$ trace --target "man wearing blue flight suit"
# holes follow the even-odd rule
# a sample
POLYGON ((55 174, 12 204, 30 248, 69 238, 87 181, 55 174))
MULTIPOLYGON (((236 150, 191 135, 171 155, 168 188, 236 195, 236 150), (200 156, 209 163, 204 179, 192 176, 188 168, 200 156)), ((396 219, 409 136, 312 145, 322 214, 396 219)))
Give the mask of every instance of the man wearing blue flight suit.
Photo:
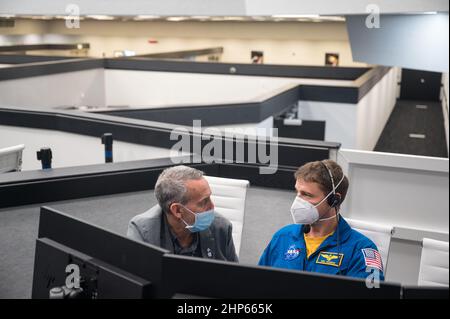
POLYGON ((381 257, 375 244, 369 239, 349 226, 347 222, 339 214, 339 208, 345 198, 348 188, 348 180, 343 173, 341 167, 332 160, 321 161, 308 163, 299 168, 295 173, 297 196, 291 208, 291 214, 295 224, 286 226, 275 233, 260 259, 259 265, 300 270, 361 278, 366 278, 374 276, 380 280, 384 280, 383 267, 381 257))

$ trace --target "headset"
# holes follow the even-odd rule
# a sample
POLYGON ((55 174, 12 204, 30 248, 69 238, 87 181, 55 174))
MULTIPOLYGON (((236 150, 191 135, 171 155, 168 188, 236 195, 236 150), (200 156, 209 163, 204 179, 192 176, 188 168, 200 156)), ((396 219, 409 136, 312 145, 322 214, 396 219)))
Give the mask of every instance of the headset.
MULTIPOLYGON (((329 195, 327 199, 328 204, 331 208, 335 208, 339 206, 341 202, 341 196, 338 194, 336 194, 336 188, 333 175, 330 169, 324 162, 325 161, 320 161, 320 162, 325 168, 330 178, 332 186, 332 194, 329 195)), ((344 174, 341 179, 338 183, 338 187, 344 178, 344 174)))

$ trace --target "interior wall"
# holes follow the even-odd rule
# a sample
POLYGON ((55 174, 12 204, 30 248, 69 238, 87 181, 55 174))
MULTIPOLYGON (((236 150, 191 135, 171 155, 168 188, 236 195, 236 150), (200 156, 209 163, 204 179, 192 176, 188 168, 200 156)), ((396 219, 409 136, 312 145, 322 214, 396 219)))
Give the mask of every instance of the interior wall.
MULTIPOLYGON (((110 57, 118 50, 129 50, 134 51, 137 55, 144 54, 216 47, 223 47, 224 51, 220 56, 220 62, 229 63, 251 63, 251 51, 264 51, 264 64, 309 65, 325 65, 325 53, 338 53, 340 56, 340 66, 364 67, 368 64, 353 62, 350 49, 348 43, 341 41, 308 41, 286 40, 256 39, 248 39, 228 38, 224 39, 210 38, 182 38, 177 36, 158 38, 158 44, 148 44, 149 37, 130 37, 126 38, 111 36, 104 37, 94 36, 83 36, 59 35, 56 37, 65 42, 85 42, 90 43, 91 47, 89 51, 89 56, 101 57, 105 56, 110 57)), ((49 35, 45 37, 45 41, 54 42, 55 35, 49 35)))
POLYGON ((397 78, 399 71, 397 68, 393 68, 356 104, 333 103, 306 101, 299 101, 299 115, 301 119, 308 120, 317 120, 326 121, 325 136, 325 141, 334 141, 342 143, 343 148, 366 150, 370 151, 374 148, 389 117, 396 102, 397 94, 397 78))
POLYGON ((345 170, 350 182, 350 186, 343 209, 347 217, 364 220, 364 221, 411 229, 418 229, 426 231, 449 233, 449 204, 448 200, 449 184, 448 159, 437 158, 398 154, 371 152, 364 152, 352 150, 342 149, 339 152, 338 161, 345 170))
POLYGON ((90 43, 89 55, 97 57, 111 57, 116 50, 129 50, 142 54, 205 48, 210 47, 224 47, 224 52, 221 57, 221 62, 244 63, 251 63, 251 50, 264 51, 264 63, 271 64, 325 65, 325 53, 340 53, 340 66, 367 66, 367 64, 353 62, 345 23, 339 22, 296 22, 171 22, 103 21, 81 20, 79 29, 70 29, 65 26, 64 20, 48 21, 42 25, 42 20, 35 32, 31 31, 27 24, 33 23, 28 21, 22 25, 22 20, 17 20, 18 27, 5 32, 4 37, 0 36, 0 43, 36 43, 41 42, 52 43, 75 42, 85 42, 90 43), (157 40, 159 43, 149 43, 150 39, 157 40))
POLYGON ((264 77, 246 76, 235 76, 208 74, 165 72, 148 72, 124 70, 114 70, 106 69, 105 78, 106 105, 124 105, 136 107, 142 106, 153 107, 167 107, 179 105, 201 105, 258 101, 261 97, 282 91, 288 85, 294 85, 300 81, 296 79, 264 77))
POLYGON ((347 26, 354 59, 357 61, 375 64, 404 67, 405 68, 438 72, 448 72, 449 68, 449 18, 448 11, 434 14, 384 15, 380 16, 380 28, 366 28, 366 15, 347 16, 347 26))
POLYGON ((91 106, 105 106, 104 69, 94 69, 88 70, 72 72, 19 79, 0 81, 0 105, 5 106, 10 106, 40 108, 67 106, 80 106, 84 105, 91 106))
POLYGON ((397 99, 398 73, 400 73, 400 69, 396 68, 392 68, 377 85, 373 87, 369 93, 358 103, 357 112, 356 145, 356 149, 363 150, 372 151, 375 147, 379 138, 394 108, 397 99))
POLYGON ((348 41, 348 36, 345 23, 341 22, 322 22, 318 23, 310 22, 259 22, 215 21, 204 22, 186 21, 177 22, 165 21, 113 21, 81 20, 79 29, 66 27, 64 20, 55 20, 47 22, 48 28, 46 33, 55 34, 90 35, 127 37, 131 34, 136 37, 160 37, 164 38, 177 36, 181 38, 215 38, 224 39, 228 38, 249 39, 305 40, 322 41, 332 40, 341 41, 348 41))
MULTIPOLYGON (((16 35, 20 36, 38 34, 38 35, 48 33, 48 21, 41 20, 19 19, 15 19, 15 26, 12 28, 0 28, 0 41, 0 45, 4 45, 15 44, 14 42, 8 42, 8 37, 2 37, 1 35, 5 35, 12 36, 16 35)), ((32 40, 32 38, 27 39, 25 38, 28 41, 32 40)))

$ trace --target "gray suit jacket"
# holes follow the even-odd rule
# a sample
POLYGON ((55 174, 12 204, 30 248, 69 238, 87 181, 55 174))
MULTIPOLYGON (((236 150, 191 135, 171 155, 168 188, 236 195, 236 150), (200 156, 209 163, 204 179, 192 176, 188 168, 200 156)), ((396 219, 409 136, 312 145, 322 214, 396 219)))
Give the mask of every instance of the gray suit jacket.
MULTIPOLYGON (((232 236, 232 223, 219 214, 215 213, 215 218, 211 226, 206 230, 199 232, 200 245, 203 257, 206 258, 231 261, 238 261, 232 236)), ((143 241, 166 249, 174 253, 174 248, 172 242, 163 238, 162 233, 162 224, 163 214, 161 206, 157 205, 149 210, 132 218, 128 226, 127 236, 132 239, 139 241, 143 241)))

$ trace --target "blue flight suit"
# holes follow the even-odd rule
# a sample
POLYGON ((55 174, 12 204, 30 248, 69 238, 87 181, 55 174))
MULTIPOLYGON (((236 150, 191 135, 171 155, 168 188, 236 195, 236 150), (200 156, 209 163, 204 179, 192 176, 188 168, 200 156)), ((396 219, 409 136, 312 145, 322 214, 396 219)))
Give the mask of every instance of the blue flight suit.
POLYGON ((369 239, 360 233, 350 227, 348 223, 341 217, 339 220, 338 227, 333 235, 329 236, 309 258, 307 258, 303 229, 303 225, 292 224, 284 227, 275 234, 260 259, 259 265, 264 266, 268 266, 336 275, 340 275, 359 278, 365 278, 377 271, 380 280, 384 280, 383 267, 381 261, 381 257, 375 244, 369 239), (337 242, 338 234, 339 229, 339 246, 337 242))

